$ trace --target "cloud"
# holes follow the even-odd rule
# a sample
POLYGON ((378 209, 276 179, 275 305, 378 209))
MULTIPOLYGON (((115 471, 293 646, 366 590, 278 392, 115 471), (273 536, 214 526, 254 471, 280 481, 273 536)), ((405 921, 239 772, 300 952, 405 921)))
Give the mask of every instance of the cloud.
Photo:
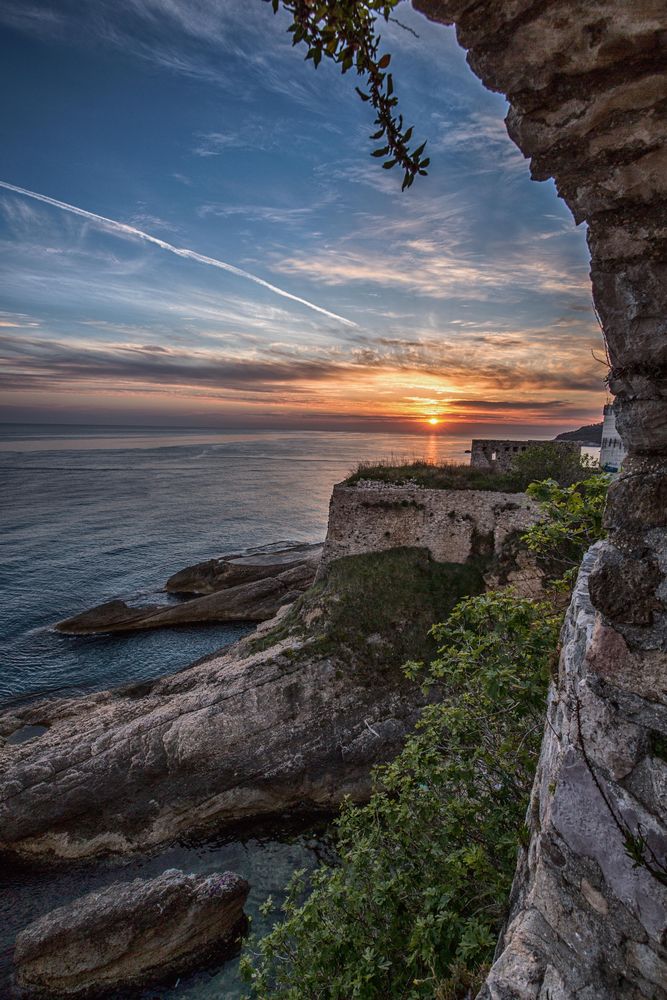
POLYGON ((223 261, 203 255, 186 248, 179 248, 132 226, 99 215, 47 196, 16 186, 4 181, 0 181, 0 187, 91 221, 101 226, 106 230, 142 240, 183 258, 190 259, 223 270, 250 281, 280 296, 296 302, 308 308, 350 327, 357 326, 354 322, 276 286, 253 274, 223 261))
POLYGON ((513 298, 519 293, 568 294, 580 295, 591 287, 588 277, 533 254, 508 253, 503 260, 491 260, 480 254, 447 251, 437 240, 424 236, 393 245, 388 253, 373 249, 330 250, 326 249, 294 254, 274 262, 274 268, 282 273, 303 276, 331 286, 339 286, 354 283, 370 283, 386 288, 406 288, 413 292, 435 299, 455 298, 472 301, 485 301, 496 297, 513 298))

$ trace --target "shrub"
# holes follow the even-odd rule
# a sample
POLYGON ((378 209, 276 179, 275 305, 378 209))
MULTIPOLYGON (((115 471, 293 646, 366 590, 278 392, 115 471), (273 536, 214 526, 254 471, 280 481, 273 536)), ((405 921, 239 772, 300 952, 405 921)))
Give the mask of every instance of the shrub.
POLYGON ((550 665, 555 653, 560 619, 548 604, 519 599, 508 590, 464 599, 445 622, 431 630, 440 650, 428 668, 413 662, 405 670, 429 689, 436 687, 443 700, 426 708, 417 730, 394 762, 375 770, 373 797, 365 807, 346 804, 337 823, 339 864, 315 872, 309 897, 303 903, 304 876, 295 876, 280 921, 263 941, 251 943, 242 965, 254 997, 282 1000, 373 1000, 381 998, 459 997, 476 983, 489 960, 504 916, 541 736, 544 697, 550 665))
POLYGON ((608 475, 598 474, 575 484, 563 487, 553 480, 531 483, 527 489, 528 495, 539 502, 544 518, 529 528, 522 536, 522 540, 545 564, 553 583, 557 588, 567 590, 572 586, 584 554, 593 543, 605 537, 603 518, 608 488, 611 479, 608 475))
POLYGON ((592 475, 592 468, 587 456, 582 456, 578 450, 547 441, 543 443, 531 446, 513 459, 510 474, 518 490, 525 490, 530 483, 547 479, 553 480, 561 486, 570 486, 592 475))

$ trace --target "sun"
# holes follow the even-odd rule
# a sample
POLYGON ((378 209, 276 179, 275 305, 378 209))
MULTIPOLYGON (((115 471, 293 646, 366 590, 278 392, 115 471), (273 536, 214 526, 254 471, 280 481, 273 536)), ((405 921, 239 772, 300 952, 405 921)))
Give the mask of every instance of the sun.
POLYGON ((433 426, 438 425, 440 422, 439 418, 435 417, 431 417, 428 419, 428 423, 433 426))

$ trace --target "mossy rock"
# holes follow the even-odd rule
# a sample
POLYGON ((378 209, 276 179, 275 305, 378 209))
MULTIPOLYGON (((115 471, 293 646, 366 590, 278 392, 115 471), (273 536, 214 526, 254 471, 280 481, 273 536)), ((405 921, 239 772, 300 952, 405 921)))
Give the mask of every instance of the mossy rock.
POLYGON ((293 638, 303 656, 330 656, 344 669, 371 679, 385 676, 388 671, 397 676, 406 660, 427 658, 435 653, 435 644, 428 633, 434 623, 442 621, 461 598, 482 592, 484 588, 483 573, 487 562, 481 559, 464 564, 436 562, 426 548, 402 547, 379 552, 349 556, 333 561, 327 568, 326 576, 302 596, 275 629, 249 644, 253 652, 265 649, 281 640, 293 638))

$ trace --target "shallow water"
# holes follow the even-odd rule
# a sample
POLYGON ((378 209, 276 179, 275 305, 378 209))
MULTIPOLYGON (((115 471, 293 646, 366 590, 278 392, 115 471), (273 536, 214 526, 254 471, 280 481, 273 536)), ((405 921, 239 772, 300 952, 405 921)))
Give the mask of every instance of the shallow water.
MULTIPOLYGON (((0 706, 47 692, 74 693, 151 678, 181 668, 246 633, 247 625, 215 625, 81 638, 62 636, 51 629, 54 622, 116 596, 133 602, 166 599, 158 590, 173 572, 193 562, 281 540, 313 542, 324 538, 331 488, 362 460, 395 457, 463 460, 468 441, 433 434, 397 436, 338 433, 213 433, 106 428, 0 427, 3 600, 0 604, 0 706)), ((271 837, 228 840, 221 837, 175 844, 157 852, 128 859, 34 868, 6 859, 0 864, 0 996, 10 996, 11 949, 17 932, 34 918, 84 893, 119 880, 155 875, 174 867, 194 872, 234 870, 249 880, 252 889, 247 909, 259 934, 267 930, 273 918, 260 915, 259 906, 270 894, 278 902, 294 869, 312 869, 318 862, 322 840, 308 831, 297 836, 274 830, 271 837)), ((144 999, 233 1000, 242 994, 236 959, 144 993, 144 999)))

